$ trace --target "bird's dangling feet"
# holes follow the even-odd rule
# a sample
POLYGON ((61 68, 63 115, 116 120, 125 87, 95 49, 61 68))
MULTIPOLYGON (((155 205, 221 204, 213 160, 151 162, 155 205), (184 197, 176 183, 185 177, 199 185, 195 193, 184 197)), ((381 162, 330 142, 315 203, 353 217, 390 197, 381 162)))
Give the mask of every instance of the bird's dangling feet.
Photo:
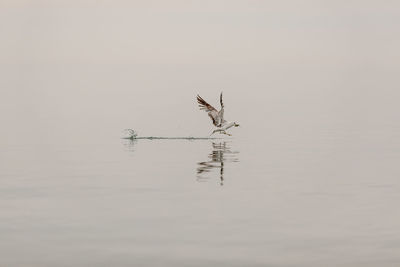
POLYGON ((233 136, 225 131, 222 133, 229 136, 233 136))

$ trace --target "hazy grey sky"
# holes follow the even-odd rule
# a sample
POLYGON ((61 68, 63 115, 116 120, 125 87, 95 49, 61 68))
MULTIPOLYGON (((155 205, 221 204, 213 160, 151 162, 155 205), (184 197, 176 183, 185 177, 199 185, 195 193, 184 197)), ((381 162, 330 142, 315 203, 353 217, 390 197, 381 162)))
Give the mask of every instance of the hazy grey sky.
POLYGON ((70 1, 34 1, 0 0, 0 230, 0 250, 5 256, 0 258, 4 266, 55 266, 59 265, 112 266, 124 265, 217 266, 333 266, 398 266, 400 217, 398 213, 400 140, 399 107, 400 89, 400 1, 296 1, 204 1, 70 1), (198 93, 212 105, 217 105, 221 89, 224 93, 226 119, 237 121, 242 127, 231 129, 234 138, 230 141, 144 140, 125 144, 119 137, 124 128, 134 128, 140 135, 177 136, 205 136, 211 132, 212 124, 205 112, 199 110, 195 98, 198 93), (196 177, 199 167, 211 166, 207 182, 198 182, 196 177), (219 186, 222 172, 225 178, 223 187, 219 186))
POLYGON ((28 127, 46 136, 61 133, 81 139, 84 133, 99 130, 103 134, 118 134, 121 129, 131 127, 143 133, 175 134, 177 131, 188 134, 208 133, 210 129, 208 118, 197 110, 194 98, 198 92, 207 100, 216 105, 220 90, 225 91, 227 119, 239 120, 244 127, 241 132, 258 132, 270 129, 259 123, 261 119, 277 125, 286 125, 290 129, 303 126, 308 120, 315 124, 334 122, 343 123, 349 127, 355 123, 361 123, 367 127, 370 123, 391 122, 397 115, 400 32, 400 4, 396 1, 2 1, 0 5, 0 61, 1 119, 8 137, 14 136, 17 129, 28 127))

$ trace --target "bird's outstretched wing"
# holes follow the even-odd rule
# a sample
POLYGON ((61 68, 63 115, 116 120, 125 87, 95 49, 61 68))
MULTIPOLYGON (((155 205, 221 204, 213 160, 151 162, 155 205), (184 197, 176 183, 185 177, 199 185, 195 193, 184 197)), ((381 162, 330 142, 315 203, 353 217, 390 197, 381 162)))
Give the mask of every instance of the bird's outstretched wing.
POLYGON ((222 93, 221 91, 220 97, 220 101, 221 109, 218 113, 218 114, 220 118, 220 122, 221 124, 227 121, 224 120, 224 106, 222 98, 222 93))
MULTIPOLYGON (((215 126, 220 127, 222 123, 223 119, 222 119, 221 115, 223 115, 223 109, 219 112, 212 106, 209 104, 203 99, 198 95, 197 96, 197 101, 201 110, 205 110, 208 114, 212 121, 215 126), (221 112, 222 110, 222 114, 221 112)), ((222 102, 222 95, 221 97, 221 104, 222 102)))

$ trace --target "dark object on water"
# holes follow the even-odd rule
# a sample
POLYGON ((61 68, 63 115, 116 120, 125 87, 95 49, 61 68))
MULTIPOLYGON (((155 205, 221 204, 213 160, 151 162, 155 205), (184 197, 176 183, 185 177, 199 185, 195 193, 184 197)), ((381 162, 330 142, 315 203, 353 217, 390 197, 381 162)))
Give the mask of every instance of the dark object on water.
POLYGON ((136 132, 134 130, 130 129, 125 129, 123 133, 123 135, 122 139, 128 139, 132 140, 143 139, 153 140, 154 139, 162 139, 179 140, 177 139, 186 140, 203 140, 216 139, 220 139, 222 138, 206 137, 157 137, 159 136, 138 137, 136 132))

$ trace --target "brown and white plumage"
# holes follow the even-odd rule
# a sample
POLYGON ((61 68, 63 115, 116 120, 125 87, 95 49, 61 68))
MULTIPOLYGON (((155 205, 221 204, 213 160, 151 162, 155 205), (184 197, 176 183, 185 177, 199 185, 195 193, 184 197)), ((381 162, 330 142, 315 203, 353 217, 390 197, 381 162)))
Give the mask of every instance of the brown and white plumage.
POLYGON ((205 110, 208 114, 209 117, 211 118, 212 122, 218 129, 214 130, 213 133, 217 132, 221 132, 222 133, 227 134, 225 131, 233 126, 235 126, 236 127, 240 125, 235 123, 235 122, 231 123, 227 122, 224 118, 224 106, 222 98, 222 93, 221 91, 220 98, 220 102, 221 108, 219 111, 212 106, 208 103, 201 97, 197 94, 197 101, 201 110, 205 110))
POLYGON ((201 110, 205 110, 208 114, 208 115, 211 119, 213 123, 216 127, 221 127, 222 125, 225 121, 223 118, 224 112, 224 107, 222 99, 222 93, 221 91, 220 98, 221 109, 222 110, 218 111, 212 106, 206 102, 203 98, 198 95, 197 96, 197 101, 201 110))

